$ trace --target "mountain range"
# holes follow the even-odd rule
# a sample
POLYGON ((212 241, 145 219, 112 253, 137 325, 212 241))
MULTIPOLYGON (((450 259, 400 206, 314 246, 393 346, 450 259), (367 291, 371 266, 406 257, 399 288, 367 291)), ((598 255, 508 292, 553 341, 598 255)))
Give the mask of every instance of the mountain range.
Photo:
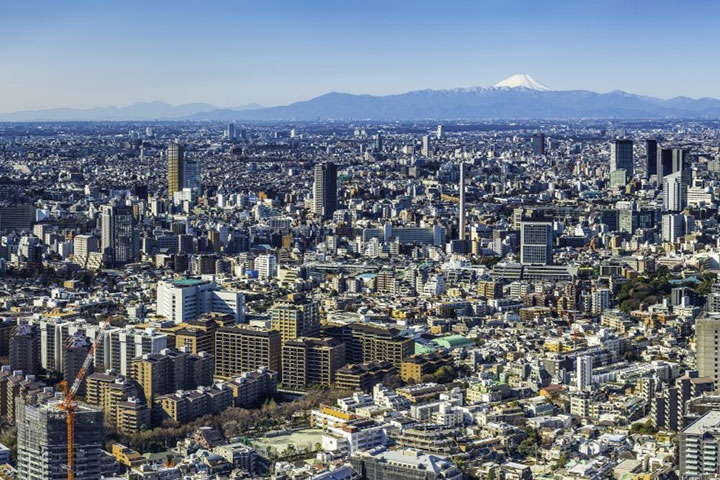
POLYGON ((333 92, 317 97, 283 106, 264 107, 254 104, 230 108, 220 108, 212 105, 199 103, 172 106, 163 102, 136 103, 127 107, 99 107, 91 109, 60 109, 29 111, 0 114, 0 119, 7 121, 111 121, 116 120, 271 121, 357 120, 545 119, 602 118, 652 119, 663 118, 720 118, 720 99, 677 97, 668 99, 632 94, 619 90, 603 93, 581 90, 554 91, 526 74, 516 74, 492 86, 435 90, 418 90, 400 94, 379 96, 333 92))
MULTIPOLYGON (((39 110, 30 110, 7 113, 0 113, 0 120, 14 122, 41 121, 123 121, 182 120, 199 113, 213 111, 220 111, 220 107, 204 103, 193 103, 174 106, 161 101, 137 102, 131 105, 124 107, 109 106, 86 109, 62 108, 39 110)), ((264 107, 256 104, 250 104, 231 108, 222 111, 248 111, 264 107)))

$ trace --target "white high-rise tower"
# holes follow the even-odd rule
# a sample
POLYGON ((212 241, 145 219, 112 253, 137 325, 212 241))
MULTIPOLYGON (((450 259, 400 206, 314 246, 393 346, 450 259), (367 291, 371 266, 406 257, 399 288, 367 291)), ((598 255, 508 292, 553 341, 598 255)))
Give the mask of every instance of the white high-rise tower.
POLYGON ((580 390, 586 390, 593 383, 592 378, 592 374, 593 360, 591 356, 581 356, 576 359, 576 388, 580 390))

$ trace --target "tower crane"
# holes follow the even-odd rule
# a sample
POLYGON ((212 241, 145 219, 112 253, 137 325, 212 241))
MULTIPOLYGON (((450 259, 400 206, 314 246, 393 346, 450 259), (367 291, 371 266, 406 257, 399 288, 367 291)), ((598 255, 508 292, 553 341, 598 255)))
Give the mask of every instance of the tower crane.
POLYGON ((108 319, 100 324, 94 340, 80 369, 70 388, 68 388, 67 380, 61 383, 63 390, 63 398, 59 405, 59 409, 66 412, 67 448, 67 480, 75 480, 74 463, 74 438, 75 412, 77 405, 74 399, 93 361, 94 353, 97 345, 102 340, 102 336, 109 323, 108 319))

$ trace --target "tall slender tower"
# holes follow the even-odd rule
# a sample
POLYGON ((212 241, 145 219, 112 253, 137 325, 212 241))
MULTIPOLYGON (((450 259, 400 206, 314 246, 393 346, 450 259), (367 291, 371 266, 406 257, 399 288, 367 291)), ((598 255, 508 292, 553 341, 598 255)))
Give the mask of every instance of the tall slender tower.
POLYGON ((459 240, 465 240, 466 236, 465 215, 465 166, 464 162, 460 164, 459 197, 459 240))
POLYGON ((325 163, 317 164, 314 169, 313 202, 313 213, 330 219, 337 208, 337 168, 335 164, 330 161, 325 163))
MULTIPOLYGON (((657 175, 658 153, 658 148, 657 139, 650 138, 646 140, 646 156, 647 160, 646 171, 646 179, 649 179, 653 175, 657 175)), ((661 179, 659 179, 657 183, 661 183, 661 179)))
POLYGON ((633 142, 629 139, 615 139, 611 144, 611 152, 610 171, 612 172, 619 169, 625 169, 628 177, 632 177, 634 174, 633 149, 633 142))
POLYGON ((168 147, 167 151, 168 165, 168 196, 172 199, 174 193, 178 191, 182 191, 184 184, 184 173, 183 169, 184 165, 184 147, 178 143, 171 143, 168 147))
POLYGON ((673 149, 658 148, 658 152, 656 169, 657 181, 658 186, 662 186, 664 177, 673 173, 673 149))
POLYGON ((106 263, 111 266, 123 265, 135 261, 139 258, 139 233, 135 226, 135 218, 133 214, 133 207, 125 205, 106 205, 102 207, 101 220, 101 249, 106 263))

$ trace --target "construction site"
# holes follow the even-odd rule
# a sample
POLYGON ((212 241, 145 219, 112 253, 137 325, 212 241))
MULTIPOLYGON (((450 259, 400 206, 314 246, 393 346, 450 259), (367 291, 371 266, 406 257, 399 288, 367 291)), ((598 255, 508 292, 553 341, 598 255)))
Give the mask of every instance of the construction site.
MULTIPOLYGON (((19 400, 16 412, 16 420, 18 440, 17 451, 18 478, 26 480, 64 480, 69 478, 67 430, 67 413, 60 408, 63 398, 53 398, 44 400, 19 400)), ((101 478, 101 456, 103 437, 103 416, 101 410, 84 404, 76 404, 74 416, 74 460, 71 475, 78 480, 92 480, 101 478)))

